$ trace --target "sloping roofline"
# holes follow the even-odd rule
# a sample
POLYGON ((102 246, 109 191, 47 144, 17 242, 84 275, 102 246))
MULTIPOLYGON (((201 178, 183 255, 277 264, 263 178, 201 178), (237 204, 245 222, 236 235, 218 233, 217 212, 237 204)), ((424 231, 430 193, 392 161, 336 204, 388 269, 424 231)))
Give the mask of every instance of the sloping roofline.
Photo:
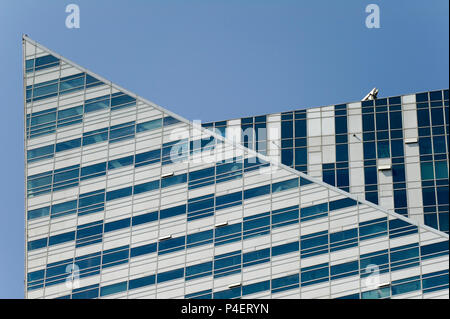
POLYGON ((208 134, 219 140, 223 141, 243 151, 267 162, 276 167, 279 167, 286 170, 292 174, 305 179, 322 186, 336 193, 340 194, 383 212, 388 215, 422 228, 446 239, 449 240, 449 235, 443 232, 394 212, 388 211, 380 206, 354 195, 346 192, 336 187, 330 185, 322 181, 287 166, 281 163, 276 162, 272 159, 253 150, 247 148, 242 145, 223 137, 223 136, 193 123, 183 117, 164 108, 138 95, 123 88, 87 69, 67 59, 28 37, 25 33, 22 37, 22 41, 26 41, 51 54, 63 61, 100 80, 116 89, 136 98, 144 103, 149 105, 162 112, 167 114, 188 125, 194 127, 203 133, 208 134))

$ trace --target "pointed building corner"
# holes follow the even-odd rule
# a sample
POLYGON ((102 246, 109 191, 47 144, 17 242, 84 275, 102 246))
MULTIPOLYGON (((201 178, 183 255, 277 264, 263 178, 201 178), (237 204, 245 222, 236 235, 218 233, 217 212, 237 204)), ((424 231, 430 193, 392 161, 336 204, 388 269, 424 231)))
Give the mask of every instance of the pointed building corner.
MULTIPOLYGON (((297 162, 294 157, 293 137, 297 124, 299 145, 307 151, 308 125, 315 125, 313 135, 336 135, 334 118, 308 122, 308 110, 274 115, 277 120, 267 121, 269 115, 252 118, 246 125, 271 126, 286 131, 283 122, 288 122, 288 138, 269 141, 293 150, 290 160, 263 155, 208 129, 216 126, 196 127, 200 132, 195 132, 193 123, 170 111, 134 94, 57 54, 23 35, 25 52, 24 75, 26 85, 25 108, 25 152, 26 298, 101 298, 105 297, 150 298, 234 298, 258 296, 262 298, 388 298, 392 297, 429 298, 448 296, 448 235, 361 198, 360 194, 351 194, 348 182, 342 189, 328 183, 305 174, 308 166, 308 152, 300 153, 297 162), (299 163, 298 170, 282 163, 299 163), (371 269, 377 269, 376 281, 372 275, 371 269), (214 287, 208 291, 199 284, 214 287), (270 271, 260 272, 264 264, 270 271)), ((340 162, 336 158, 337 149, 325 148, 327 159, 318 170, 349 169, 349 158, 340 162)), ((345 118, 345 131, 340 143, 348 139, 347 125, 350 121, 346 105, 334 106, 334 114, 345 118)), ((376 101, 368 100, 353 106, 373 108, 376 101)), ((356 111, 352 121, 361 121, 361 110, 356 111)), ((401 102, 396 98, 391 100, 398 109, 401 102)), ((337 138, 328 143, 336 147, 337 138)))

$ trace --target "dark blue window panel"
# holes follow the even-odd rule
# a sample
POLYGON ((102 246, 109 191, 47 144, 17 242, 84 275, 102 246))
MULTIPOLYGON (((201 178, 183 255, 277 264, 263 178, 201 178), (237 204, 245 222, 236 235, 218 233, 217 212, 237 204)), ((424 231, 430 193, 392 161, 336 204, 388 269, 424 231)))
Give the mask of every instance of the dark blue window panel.
POLYGON ((422 194, 423 202, 424 206, 435 205, 436 203, 435 192, 435 188, 433 187, 426 187, 422 188, 422 194))
POLYGON ((292 252, 299 251, 299 242, 297 241, 295 242, 289 243, 276 246, 272 247, 272 257, 278 256, 284 254, 290 253, 292 252))
MULTIPOLYGON (((335 119, 335 133, 338 134, 343 134, 347 133, 347 117, 345 116, 336 116, 335 119)), ((335 110, 335 113, 338 113, 340 111, 335 110)), ((337 115, 339 114, 335 114, 337 115)))
POLYGON ((79 106, 74 107, 64 110, 58 111, 58 118, 57 127, 62 127, 79 123, 81 123, 83 118, 83 106, 81 105, 79 106))
POLYGON ((353 294, 344 296, 342 296, 335 299, 360 299, 359 293, 355 293, 357 294, 353 294))
POLYGON ((185 299, 212 299, 212 290, 210 289, 206 290, 205 290, 189 294, 185 295, 185 299))
POLYGON ((448 241, 444 241, 427 245, 425 245, 420 247, 422 260, 438 257, 443 255, 448 254, 449 248, 449 242, 448 241))
POLYGON ((128 285, 128 289, 135 289, 151 285, 155 284, 155 275, 152 275, 148 276, 131 280, 130 280, 128 285))
MULTIPOLYGON (((362 121, 363 127, 363 131, 366 132, 374 131, 375 127, 374 126, 374 118, 373 114, 363 114, 363 123, 362 121)), ((364 113, 364 110, 363 111, 364 113)))
POLYGON ((97 79, 93 77, 88 74, 86 74, 86 88, 89 88, 97 86, 103 84, 103 82, 102 82, 97 79))
POLYGON ((88 214, 96 212, 101 211, 104 209, 104 200, 105 194, 104 190, 98 190, 100 191, 95 191, 88 193, 80 195, 78 201, 78 214, 81 215, 88 214))
POLYGON ((244 217, 243 228, 243 239, 252 238, 250 237, 265 235, 270 233, 270 213, 268 212, 248 217, 244 217))
POLYGON ((77 138, 79 139, 76 139, 64 142, 57 143, 55 146, 55 152, 59 152, 69 150, 75 148, 77 148, 81 146, 81 138, 77 138))
POLYGON ((104 163, 100 163, 88 166, 81 168, 81 180, 87 179, 105 175, 106 173, 106 163, 102 162, 104 163))
POLYGON ((249 267, 258 264, 268 262, 270 261, 270 248, 265 248, 267 249, 263 249, 243 254, 243 267, 249 267))
POLYGON ((248 158, 244 159, 244 172, 248 172, 253 171, 259 169, 263 167, 268 167, 270 164, 267 162, 263 160, 256 157, 250 157, 252 158, 248 158))
POLYGON ((444 155, 447 151, 446 149, 445 136, 443 135, 441 136, 433 136, 433 149, 435 154, 444 153, 444 155))
POLYGON ((112 191, 107 192, 106 195, 106 201, 114 200, 117 199, 129 196, 131 196, 132 192, 132 186, 112 191))
POLYGON ((51 206, 51 218, 54 218, 64 216, 69 214, 76 213, 77 209, 77 200, 72 200, 74 201, 63 202, 65 203, 56 204, 51 206))
POLYGON ((291 149, 282 149, 281 152, 281 160, 282 164, 283 164, 287 166, 292 166, 293 164, 293 150, 291 149))
POLYGON ((420 137, 419 140, 419 150, 421 155, 430 154, 432 154, 431 139, 430 137, 420 137))
POLYGON ((233 224, 220 227, 215 229, 215 245, 221 245, 226 244, 232 242, 241 240, 242 232, 242 224, 240 223, 236 223, 238 224, 233 224))
POLYGON ((159 273, 157 275, 157 283, 161 283, 164 282, 181 278, 184 276, 184 268, 180 268, 182 269, 177 269, 170 271, 159 273))
POLYGON ((87 245, 99 242, 102 240, 103 226, 103 220, 77 226, 76 241, 76 247, 87 245))
POLYGON ((343 198, 345 199, 341 199, 329 202, 329 210, 331 211, 335 210, 349 207, 353 206, 357 204, 357 201, 353 199, 349 198, 343 198))
POLYGON ((411 234, 417 233, 419 231, 418 230, 417 226, 410 224, 409 223, 399 219, 389 220, 389 237, 391 238, 395 238, 401 236, 405 236, 411 234))
POLYGON ((330 250, 331 252, 356 246, 357 246, 358 242, 358 232, 356 228, 352 229, 334 233, 330 233, 330 250))
POLYGON ((445 270, 441 271, 425 274, 422 275, 422 282, 424 293, 435 291, 441 289, 448 289, 449 285, 449 275, 448 270, 445 270))
POLYGON ((376 158, 375 147, 375 143, 373 142, 365 142, 363 143, 364 159, 372 159, 376 158))
POLYGON ((187 248, 197 247, 196 246, 208 244, 213 242, 213 230, 209 230, 201 232, 200 232, 187 235, 187 239, 186 240, 187 244, 187 248))
POLYGON ((59 87, 60 93, 60 94, 64 94, 83 89, 84 88, 85 80, 84 74, 76 74, 76 75, 65 77, 60 79, 59 87))
POLYGON ((236 298, 241 296, 242 287, 238 287, 218 292, 215 292, 213 298, 216 299, 229 299, 236 298))
POLYGON ((234 273, 240 272, 241 268, 242 258, 241 251, 235 251, 227 254, 219 255, 214 257, 214 278, 230 275, 234 273))
POLYGON ((421 285, 420 276, 414 276, 416 277, 412 277, 400 280, 394 281, 392 282, 391 287, 392 296, 407 293, 412 291, 416 291, 421 289, 421 285))
POLYGON ((337 171, 336 169, 337 177, 337 186, 342 189, 348 191, 346 188, 348 188, 349 184, 349 173, 348 169, 338 169, 337 171))
POLYGON ((278 210, 272 211, 272 219, 271 223, 273 228, 281 227, 286 226, 290 224, 297 223, 299 222, 299 208, 296 204, 296 206, 293 206, 278 210))
MULTIPOLYGON (((306 165, 307 163, 307 149, 306 147, 302 147, 300 148, 296 148, 295 151, 295 165, 306 165)), ((291 166, 290 164, 289 166, 291 166)))
POLYGON ((302 208, 301 207, 300 213, 301 221, 305 221, 323 217, 328 215, 328 203, 324 203, 316 205, 302 208))
POLYGON ((110 129, 109 135, 109 139, 111 143, 121 141, 125 139, 132 138, 134 138, 135 134, 135 123, 133 122, 127 122, 129 123, 124 123, 119 125, 113 126, 110 129))
POLYGON ((43 288, 44 285, 45 269, 44 269, 36 271, 32 272, 31 272, 27 274, 27 290, 30 290, 43 288))
POLYGON ((238 160, 237 159, 233 159, 233 163, 229 163, 221 165, 217 165, 216 168, 216 179, 217 183, 226 181, 241 177, 242 175, 242 169, 243 165, 242 162, 237 162, 238 160))
POLYGON ((375 190, 375 192, 366 192, 365 194, 365 198, 366 200, 375 204, 378 204, 378 194, 375 190))
MULTIPOLYGON (((299 179, 297 178, 293 178, 295 179, 292 179, 280 182, 274 183, 272 185, 272 192, 274 193, 298 187, 299 185, 299 179)), ((244 198, 245 196, 245 190, 244 192, 244 198)))
POLYGON ((390 125, 390 129, 401 129, 402 127, 402 113, 400 112, 390 112, 389 115, 390 125))
POLYGON ((281 137, 282 139, 289 138, 293 138, 293 121, 282 121, 281 124, 281 137))
POLYGON ((197 198, 189 199, 188 202, 188 221, 189 221, 200 218, 211 216, 214 214, 214 200, 213 193, 209 195, 204 196, 197 198))
POLYGON ((163 219, 172 217, 184 214, 186 213, 186 205, 179 205, 181 206, 177 206, 161 210, 160 211, 160 219, 163 219))
POLYGON ((49 238, 49 246, 54 245, 55 245, 75 240, 75 231, 71 231, 73 232, 69 232, 57 235, 51 236, 49 238))
POLYGON ((120 159, 110 160, 108 163, 108 170, 112 170, 112 169, 124 167, 129 165, 133 165, 134 160, 134 156, 126 156, 128 157, 118 158, 120 159))
POLYGON ((295 123, 295 137, 306 137, 307 135, 307 123, 306 119, 302 120, 296 120, 295 123))
POLYGON ((266 280, 268 281, 259 282, 252 284, 246 285, 242 287, 242 294, 243 296, 252 294, 264 291, 266 291, 270 290, 270 280, 266 280))
POLYGON ((30 241, 27 242, 27 247, 28 251, 29 251, 42 248, 45 247, 47 247, 47 243, 48 239, 47 237, 36 240, 30 241))
POLYGON ((100 129, 84 133, 83 134, 83 146, 89 145, 97 143, 108 140, 108 128, 103 128, 101 129, 100 129))
POLYGON ((139 194, 145 192, 151 191, 157 189, 159 189, 160 185, 160 180, 154 180, 156 181, 151 181, 149 182, 136 185, 133 188, 133 194, 139 194))
POLYGON ((330 267, 330 270, 331 280, 333 280, 346 277, 351 276, 359 275, 359 265, 357 260, 341 264, 335 265, 330 267))
POLYGON ((181 175, 177 175, 165 178, 161 180, 161 188, 163 188, 168 187, 187 182, 187 174, 179 174, 181 175))
POLYGON ((118 92, 111 95, 111 109, 117 109, 135 105, 136 103, 136 99, 130 96, 120 92, 118 92))
POLYGON ((203 277, 212 275, 212 271, 213 263, 211 262, 206 262, 204 263, 186 267, 186 280, 191 280, 203 277))
POLYGON ((233 193, 216 197, 216 209, 224 208, 242 204, 242 192, 236 192, 234 193, 233 193))
POLYGON ((201 169, 203 170, 194 171, 189 173, 189 189, 192 189, 209 185, 214 184, 215 174, 215 167, 209 167, 211 168, 201 169))
POLYGON ((46 270, 46 286, 48 286, 56 284, 65 281, 68 275, 68 273, 66 273, 66 269, 69 265, 73 265, 73 259, 67 259, 55 263, 51 263, 47 265, 46 270))
POLYGON ((32 59, 26 60, 26 71, 27 73, 57 66, 59 66, 60 60, 52 55, 47 55, 32 59))
POLYGON ((185 235, 180 237, 178 237, 165 240, 159 242, 158 245, 158 254, 165 254, 170 253, 176 251, 185 249, 186 239, 185 235))
POLYGON ((336 160, 339 162, 345 161, 346 163, 348 160, 348 148, 347 144, 339 144, 337 145, 336 146, 336 160))
POLYGON ((136 257, 147 254, 153 253, 157 251, 157 244, 155 243, 151 243, 149 244, 140 246, 132 248, 131 247, 130 254, 130 258, 136 257))
POLYGON ((321 264, 309 267, 303 268, 301 270, 301 287, 319 283, 321 282, 328 281, 329 273, 329 268, 328 263, 323 263, 325 264, 321 264))
POLYGON ((300 241, 301 251, 301 258, 304 258, 326 253, 327 253, 329 249, 328 232, 324 231, 308 235, 302 236, 300 241))
POLYGON ((131 219, 132 218, 125 218, 116 221, 110 222, 105 224, 105 233, 108 232, 117 230, 130 227, 131 219))
POLYGON ((96 98, 90 99, 85 101, 85 111, 86 113, 93 112, 98 110, 107 109, 110 107, 110 96, 108 95, 104 95, 106 96, 101 96, 96 98))
POLYGON ((295 275, 291 275, 279 278, 273 279, 271 281, 272 290, 270 292, 275 293, 291 289, 294 289, 299 287, 299 274, 293 274, 295 275))
POLYGON ((404 156, 403 147, 403 141, 401 140, 391 140, 391 143, 392 157, 397 157, 404 156))
POLYGON ((179 120, 176 119, 171 116, 167 116, 169 117, 164 117, 163 120, 163 125, 166 126, 174 124, 179 123, 179 120))
POLYGON ((54 171, 53 180, 53 187, 54 191, 65 188, 70 187, 76 186, 78 185, 79 173, 79 165, 73 165, 75 166, 70 166, 65 168, 56 170, 54 171))
POLYGON ((377 169, 374 165, 374 167, 365 167, 364 169, 365 183, 366 185, 370 185, 377 184, 377 169))
POLYGON ((109 250, 104 252, 102 258, 102 266, 103 268, 115 266, 123 263, 127 263, 129 258, 129 254, 130 252, 128 244, 127 246, 124 246, 112 249, 109 250))
POLYGON ((27 214, 27 219, 30 220, 47 216, 50 214, 50 208, 48 205, 47 207, 39 208, 40 209, 29 210, 27 214))
POLYGON ((156 220, 158 220, 158 212, 150 212, 152 213, 148 213, 136 216, 133 216, 131 222, 132 225, 135 226, 143 224, 152 222, 156 220))
POLYGON ((398 270, 410 267, 418 266, 419 262, 419 248, 417 243, 415 244, 405 245, 400 247, 392 248, 390 253, 391 271, 398 270))
POLYGON ((361 293, 361 299, 377 299, 386 298, 390 296, 390 287, 386 287, 378 289, 364 292, 361 293))
POLYGON ((380 219, 376 219, 360 223, 359 226, 359 235, 361 240, 363 240, 370 239, 375 237, 387 235, 387 218, 378 218, 380 219))
POLYGON ((136 133, 142 132, 144 131, 148 131, 160 128, 162 125, 162 119, 155 119, 157 120, 153 120, 137 124, 136 127, 136 133))
POLYGON ((372 274, 371 268, 367 266, 377 265, 380 273, 384 273, 389 271, 389 256, 387 248, 386 250, 378 251, 366 254, 362 254, 360 257, 360 272, 361 277, 366 277, 372 274))
POLYGON ((100 296, 105 296, 121 292, 126 291, 127 289, 128 282, 126 281, 122 282, 121 282, 106 286, 101 287, 100 290, 100 296))
MULTIPOLYGON (((93 286, 97 286, 96 288, 90 289, 80 292, 74 293, 73 291, 72 295, 72 299, 93 299, 98 297, 99 293, 99 289, 98 284, 96 285, 91 285, 93 286)), ((82 288, 78 288, 81 289, 85 289, 88 287, 84 287, 82 288)))
POLYGON ((390 156, 389 141, 387 140, 385 141, 378 141, 377 144, 377 152, 378 158, 390 158, 390 156))

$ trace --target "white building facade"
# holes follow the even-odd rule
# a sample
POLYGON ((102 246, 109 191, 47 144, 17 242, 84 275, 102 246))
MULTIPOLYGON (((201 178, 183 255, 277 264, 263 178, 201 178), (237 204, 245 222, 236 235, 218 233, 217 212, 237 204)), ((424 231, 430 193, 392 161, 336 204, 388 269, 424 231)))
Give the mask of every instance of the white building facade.
MULTIPOLYGON (((392 205, 394 188, 384 187, 395 184, 386 172, 398 163, 376 159, 378 205, 362 194, 370 193, 360 174, 369 158, 364 158, 361 144, 348 142, 348 157, 349 184, 331 183, 323 164, 334 164, 336 182, 340 167, 338 135, 363 134, 360 103, 350 104, 344 108, 349 119, 346 133, 338 133, 332 124, 342 107, 317 108, 296 113, 266 116, 267 136, 262 142, 254 136, 240 140, 225 139, 222 127, 250 125, 249 120, 231 121, 218 126, 217 133, 192 123, 110 82, 62 57, 25 36, 23 40, 24 54, 26 221, 26 274, 25 297, 30 298, 396 298, 448 298, 448 235, 438 227, 427 226, 421 213, 413 214, 411 202, 399 214, 392 205), (296 122, 302 116, 308 121, 307 126, 297 125, 305 135, 308 150, 296 151, 296 147, 281 146, 296 142, 296 122), (306 153, 308 159, 295 162, 295 156, 306 153), (292 164, 286 158, 293 153, 292 164)), ((405 180, 408 193, 420 179, 405 180)), ((414 104, 411 97, 403 97, 403 105, 414 104)), ((409 146, 406 139, 415 137, 405 134, 401 141, 409 146)), ((251 125, 256 126, 263 121, 255 117, 251 125)))

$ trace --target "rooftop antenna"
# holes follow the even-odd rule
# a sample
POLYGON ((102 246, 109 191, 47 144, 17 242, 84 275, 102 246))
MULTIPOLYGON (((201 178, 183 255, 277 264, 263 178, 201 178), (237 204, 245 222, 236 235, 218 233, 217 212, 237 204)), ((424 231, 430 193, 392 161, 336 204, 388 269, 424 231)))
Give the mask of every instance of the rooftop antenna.
POLYGON ((379 91, 377 88, 373 88, 362 100, 362 101, 375 100, 377 99, 377 95, 379 91))

